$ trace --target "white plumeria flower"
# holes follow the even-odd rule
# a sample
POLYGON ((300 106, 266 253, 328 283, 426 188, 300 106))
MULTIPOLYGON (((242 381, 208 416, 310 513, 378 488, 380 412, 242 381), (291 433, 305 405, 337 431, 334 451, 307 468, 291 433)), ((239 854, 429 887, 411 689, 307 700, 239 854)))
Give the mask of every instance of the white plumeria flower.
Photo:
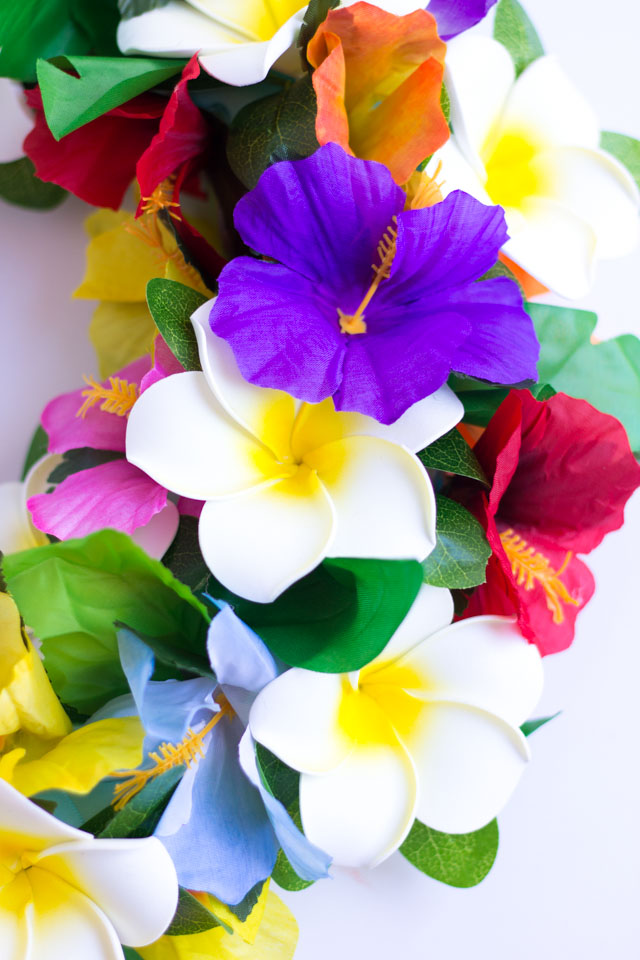
POLYGON ((125 960, 121 943, 135 947, 149 945, 163 934, 173 918, 178 900, 178 884, 174 865, 162 844, 156 838, 99 840, 56 819, 19 793, 5 781, 0 780, 0 940, 3 960, 125 960))
POLYGON ((595 260, 615 258, 631 252, 638 242, 640 195, 631 174, 612 156, 599 148, 599 124, 591 107, 565 75, 554 58, 547 55, 533 62, 516 81, 513 62, 505 47, 490 38, 465 35, 448 44, 446 81, 451 100, 453 136, 433 158, 428 170, 434 174, 441 163, 438 179, 444 181, 443 194, 461 188, 484 203, 504 206, 510 237, 502 251, 547 288, 567 298, 580 298, 591 288, 595 260))
POLYGON ((523 639, 512 619, 493 616, 474 617, 449 626, 454 606, 448 590, 423 585, 407 616, 381 654, 357 674, 325 674, 294 667, 277 678, 260 692, 249 715, 252 736, 300 774, 300 807, 305 835, 342 865, 371 868, 392 854, 406 838, 415 818, 438 831, 464 834, 481 828, 496 816, 511 794, 530 756, 527 743, 519 728, 534 707, 542 690, 542 669, 539 651, 523 639))
MULTIPOLYGON (((232 5, 226 0, 171 0, 167 3, 139 15, 120 22, 117 33, 118 46, 124 54, 157 54, 167 57, 190 57, 198 51, 200 64, 211 75, 228 84, 241 86, 261 82, 274 64, 285 73, 300 73, 300 59, 295 42, 308 5, 296 0, 237 0, 232 5)), ((394 14, 402 15, 424 8, 425 4, 411 0, 379 0, 374 5, 394 14)))
POLYGON ((159 483, 181 496, 206 501, 199 522, 200 549, 210 570, 231 591, 258 602, 271 602, 286 588, 317 566, 326 556, 423 560, 435 546, 435 499, 429 478, 415 453, 454 427, 464 412, 459 400, 447 386, 416 404, 391 426, 359 414, 336 412, 331 399, 318 404, 301 403, 285 392, 254 386, 242 378, 229 345, 212 333, 209 323, 212 300, 192 315, 203 371, 175 374, 154 384, 141 395, 129 417, 126 442, 127 458, 159 483))

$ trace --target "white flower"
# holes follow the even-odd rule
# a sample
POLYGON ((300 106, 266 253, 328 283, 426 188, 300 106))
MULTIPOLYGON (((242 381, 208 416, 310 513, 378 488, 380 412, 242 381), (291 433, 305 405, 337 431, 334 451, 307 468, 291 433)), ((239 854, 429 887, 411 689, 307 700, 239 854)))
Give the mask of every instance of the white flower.
POLYGON ((356 675, 323 674, 294 667, 267 685, 254 701, 249 720, 252 736, 300 773, 300 808, 305 835, 343 866, 374 866, 399 848, 416 818, 438 831, 466 834, 484 826, 499 812, 513 790, 529 757, 528 745, 519 728, 536 704, 542 689, 542 668, 538 649, 524 641, 511 619, 489 616, 471 618, 447 627, 454 612, 449 591, 424 585, 407 616, 380 655, 356 675))
POLYGON ((390 427, 360 414, 336 412, 331 399, 318 404, 300 403, 285 392, 253 386, 241 377, 229 345, 213 334, 209 325, 211 302, 202 306, 193 316, 203 370, 172 375, 148 388, 134 405, 127 426, 127 458, 163 486, 179 495, 205 501, 199 524, 200 546, 206 563, 218 579, 233 592, 259 602, 269 602, 328 556, 422 560, 435 547, 435 500, 429 478, 415 453, 455 426, 462 414, 461 403, 447 386, 414 405, 390 427))
POLYGON ((451 97, 453 136, 435 155, 428 170, 433 173, 442 162, 438 179, 444 181, 444 194, 461 188, 483 202, 504 206, 510 237, 502 251, 546 287, 563 296, 576 299, 587 293, 592 283, 594 260, 620 257, 633 250, 638 240, 640 197, 631 175, 615 158, 599 148, 599 126, 593 110, 561 70, 555 59, 547 56, 534 61, 516 80, 511 56, 500 43, 485 37, 461 36, 448 45, 446 85, 451 97))
POLYGON ((172 920, 178 901, 178 885, 174 866, 162 844, 156 838, 111 840, 99 840, 58 820, 0 780, 0 940, 3 960, 124 960, 121 942, 134 947, 147 945, 161 936, 172 920))
POLYGON ((60 455, 47 455, 36 462, 29 471, 24 481, 9 481, 0 483, 0 550, 5 554, 9 554, 49 543, 47 536, 33 525, 26 501, 32 496, 44 492, 47 488, 47 477, 63 459, 60 455))
MULTIPOLYGON (((241 86, 261 82, 275 63, 284 72, 296 74, 300 71, 300 58, 294 44, 308 5, 297 0, 219 0, 170 0, 170 2, 119 23, 117 35, 118 46, 124 54, 156 54, 168 57, 189 57, 200 51, 199 61, 207 72, 226 83, 241 86)), ((378 0, 374 5, 401 16, 426 5, 415 0, 378 0)))

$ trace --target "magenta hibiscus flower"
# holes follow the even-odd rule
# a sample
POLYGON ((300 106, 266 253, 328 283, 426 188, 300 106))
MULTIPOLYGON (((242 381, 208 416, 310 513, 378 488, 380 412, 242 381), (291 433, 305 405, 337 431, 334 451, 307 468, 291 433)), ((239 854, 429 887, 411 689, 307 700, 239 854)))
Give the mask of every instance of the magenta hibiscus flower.
POLYGON ((405 410, 443 385, 452 370, 498 383, 516 383, 536 376, 537 340, 516 284, 505 278, 475 282, 493 266, 507 237, 503 209, 484 205, 458 190, 432 208, 404 211, 405 195, 384 165, 351 157, 331 142, 306 159, 275 164, 263 174, 257 186, 238 203, 235 212, 236 227, 247 245, 270 260, 240 256, 224 268, 219 279, 219 295, 211 311, 211 329, 230 344, 243 377, 257 385, 285 390, 306 402, 318 402, 332 395, 336 409, 364 413, 386 424, 394 422, 405 410))

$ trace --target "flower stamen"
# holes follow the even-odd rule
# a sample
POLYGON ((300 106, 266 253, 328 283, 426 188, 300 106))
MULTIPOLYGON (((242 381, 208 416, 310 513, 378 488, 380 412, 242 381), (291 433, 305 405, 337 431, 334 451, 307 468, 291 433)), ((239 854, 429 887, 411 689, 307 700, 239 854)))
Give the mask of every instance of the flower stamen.
POLYGON ((572 551, 568 551, 563 563, 557 571, 551 566, 550 561, 510 528, 500 534, 501 542, 511 566, 512 571, 518 585, 530 592, 538 583, 544 591, 547 607, 553 616, 553 623, 558 624, 563 623, 565 616, 562 606, 563 602, 579 607, 580 601, 572 597, 560 578, 567 568, 573 556, 572 551))
POLYGON ((100 409, 105 412, 112 413, 118 416, 127 416, 138 398, 137 385, 115 377, 109 377, 109 387, 105 387, 98 383, 91 377, 84 375, 83 378, 89 387, 81 392, 81 396, 85 398, 83 403, 75 415, 84 418, 87 412, 98 403, 101 403, 100 409))
POLYGON ((141 212, 144 214, 149 214, 156 215, 165 209, 173 219, 181 220, 181 216, 174 212, 173 208, 180 208, 180 203, 172 200, 175 181, 175 177, 169 177, 163 181, 157 186, 149 197, 143 197, 141 212))
POLYGON ((388 279, 396 251, 397 239, 397 217, 393 216, 393 223, 385 232, 377 248, 380 264, 372 264, 374 275, 373 280, 354 314, 348 315, 337 308, 341 332, 349 334, 359 334, 366 333, 367 327, 364 317, 365 311, 383 280, 388 279))
POLYGON ((156 752, 152 752, 148 755, 155 765, 149 769, 122 771, 111 775, 122 780, 122 783, 117 784, 114 791, 114 810, 119 811, 151 781, 171 769, 184 764, 189 768, 204 756, 204 740, 207 735, 225 715, 233 715, 233 708, 222 694, 220 700, 220 709, 200 731, 196 732, 189 728, 184 739, 177 745, 162 743, 156 752))

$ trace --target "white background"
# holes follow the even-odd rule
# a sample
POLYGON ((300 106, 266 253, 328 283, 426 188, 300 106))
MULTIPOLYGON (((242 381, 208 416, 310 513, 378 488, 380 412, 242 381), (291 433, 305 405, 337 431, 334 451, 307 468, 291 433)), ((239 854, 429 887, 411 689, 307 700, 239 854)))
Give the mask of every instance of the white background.
MULTIPOLYGON (((296 960, 361 960, 468 960, 632 960, 640 955, 640 875, 638 742, 640 666, 640 632, 637 613, 640 572, 636 545, 640 528, 640 495, 628 507, 626 529, 611 535, 588 559, 599 585, 595 598, 579 617, 576 640, 570 651, 545 660, 547 684, 539 715, 562 709, 564 714, 531 739, 534 759, 511 802, 500 817, 501 845, 495 869, 479 887, 467 891, 450 889, 419 874, 398 854, 371 873, 336 871, 336 877, 301 893, 284 895, 299 920, 301 934, 296 960)), ((0 262, 0 480, 17 478, 27 441, 47 399, 79 384, 80 374, 97 372, 86 332, 93 304, 69 299, 82 277, 86 241, 82 225, 89 208, 72 197, 60 209, 46 213, 24 211, 1 203, 0 262)), ((529 0, 527 7, 548 52, 553 52, 597 109, 603 128, 640 136, 640 7, 635 0, 529 0)), ((620 261, 601 265, 593 293, 578 305, 598 311, 600 338, 640 331, 639 303, 640 252, 620 261)), ((0 161, 17 157, 20 123, 1 92, 0 161)))

